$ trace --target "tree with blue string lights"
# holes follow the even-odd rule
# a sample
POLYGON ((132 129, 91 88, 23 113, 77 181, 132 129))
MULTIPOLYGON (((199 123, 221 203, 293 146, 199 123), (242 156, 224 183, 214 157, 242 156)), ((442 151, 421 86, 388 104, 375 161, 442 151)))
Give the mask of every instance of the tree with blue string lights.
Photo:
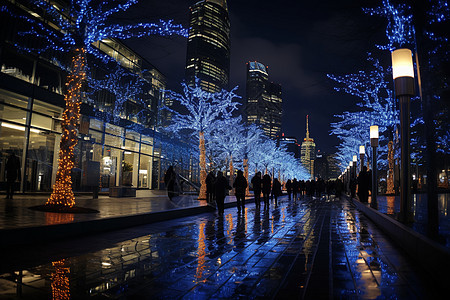
MULTIPOLYGON (((380 144, 387 144, 388 134, 382 134, 393 130, 399 123, 399 113, 395 106, 391 85, 391 73, 390 68, 386 68, 382 66, 379 60, 375 59, 369 53, 368 60, 371 64, 371 69, 347 75, 329 75, 327 76, 339 85, 334 90, 344 92, 356 97, 362 101, 356 104, 360 108, 353 112, 345 112, 339 115, 334 115, 341 120, 330 124, 332 128, 331 133, 337 136, 340 141, 337 154, 337 158, 340 163, 342 171, 357 153, 359 146, 364 145, 367 150, 366 154, 371 155, 369 144, 370 139, 369 134, 369 130, 370 126, 375 124, 379 126, 380 134, 380 144)), ((381 146, 378 152, 378 162, 383 168, 387 166, 387 149, 381 146)))
POLYGON ((193 87, 184 82, 182 84, 183 93, 179 93, 169 90, 167 92, 167 97, 180 104, 185 110, 183 113, 166 106, 162 107, 172 113, 172 123, 164 129, 167 132, 176 133, 191 137, 199 142, 200 176, 200 181, 201 185, 199 199, 206 199, 206 187, 205 183, 206 175, 206 153, 205 138, 211 137, 213 132, 219 129, 223 121, 232 119, 232 114, 240 104, 234 100, 240 98, 235 92, 237 87, 229 91, 223 89, 216 93, 210 93, 203 90, 200 85, 200 80, 196 78, 193 87))
POLYGON ((61 210, 74 207, 75 199, 72 189, 71 171, 74 166, 73 150, 77 142, 77 126, 80 115, 80 107, 84 93, 84 88, 87 76, 87 54, 93 55, 105 62, 110 62, 114 60, 92 45, 96 42, 110 38, 123 39, 146 37, 153 35, 165 36, 176 35, 187 36, 187 30, 171 21, 161 21, 154 23, 143 23, 122 25, 115 22, 111 18, 114 14, 125 11, 132 5, 137 3, 137 0, 117 1, 111 3, 107 1, 75 0, 70 1, 68 7, 55 6, 49 2, 36 0, 28 3, 35 9, 31 11, 24 11, 21 15, 5 6, 0 6, 0 13, 9 17, 16 18, 24 21, 28 28, 19 32, 19 36, 32 41, 31 46, 15 43, 18 49, 40 55, 49 52, 59 51, 71 54, 72 58, 66 82, 67 90, 65 97, 66 106, 63 115, 62 128, 57 175, 52 193, 45 206, 61 210))
POLYGON ((94 79, 92 75, 88 80, 88 84, 91 91, 91 95, 95 96, 95 94, 101 91, 106 91, 113 96, 114 103, 109 103, 109 106, 105 105, 99 108, 103 113, 104 117, 103 118, 106 122, 118 124, 121 119, 136 117, 145 112, 141 111, 135 116, 126 111, 124 105, 131 98, 137 105, 144 106, 143 99, 142 99, 145 80, 137 74, 126 71, 123 67, 118 64, 114 64, 114 69, 101 79, 94 79))

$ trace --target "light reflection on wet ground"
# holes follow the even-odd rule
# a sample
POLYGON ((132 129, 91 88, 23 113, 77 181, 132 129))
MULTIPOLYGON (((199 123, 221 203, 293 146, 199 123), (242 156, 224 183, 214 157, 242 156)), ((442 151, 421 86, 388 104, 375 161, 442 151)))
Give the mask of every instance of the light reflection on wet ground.
MULTIPOLYGON (((233 208, 225 210, 225 215, 205 214, 130 229, 136 237, 118 242, 111 242, 102 247, 104 240, 99 237, 98 242, 81 239, 75 242, 98 250, 51 261, 45 264, 20 270, 12 269, 0 276, 0 298, 19 294, 25 299, 83 299, 91 297, 95 299, 150 299, 259 298, 303 297, 315 299, 327 296, 338 298, 397 298, 406 299, 427 297, 431 291, 424 284, 418 271, 384 236, 350 205, 346 201, 304 198, 294 203, 283 197, 278 207, 255 209, 254 204, 248 204, 244 212, 240 214, 233 208)), ((124 230, 116 233, 125 236, 128 231, 124 230)))
MULTIPOLYGON (((441 243, 450 249, 450 194, 446 194, 438 194, 439 224, 439 234, 442 238, 441 243)), ((427 194, 413 194, 412 197, 411 210, 413 213, 415 222, 412 225, 412 229, 422 234, 426 235, 427 230, 426 225, 428 223, 427 210, 427 194)), ((377 196, 378 204, 378 210, 381 212, 394 217, 400 212, 400 196, 377 196)))

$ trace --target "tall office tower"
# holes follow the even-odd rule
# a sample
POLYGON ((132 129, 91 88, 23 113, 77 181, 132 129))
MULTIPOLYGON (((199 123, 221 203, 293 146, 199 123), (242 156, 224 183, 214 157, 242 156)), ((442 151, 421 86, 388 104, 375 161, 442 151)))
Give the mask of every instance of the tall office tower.
POLYGON ((312 179, 314 175, 314 171, 315 149, 315 143, 313 138, 310 138, 309 133, 309 117, 307 114, 306 125, 306 136, 303 141, 301 147, 301 161, 303 165, 310 174, 312 179))
POLYGON ((281 85, 268 81, 268 74, 267 67, 258 62, 249 62, 247 63, 246 104, 246 118, 248 124, 256 123, 261 127, 266 135, 271 138, 276 139, 280 138, 281 130, 282 104, 281 91, 281 85))
POLYGON ((187 47, 186 66, 186 79, 189 85, 193 85, 196 77, 200 79, 200 85, 202 89, 208 92, 217 92, 224 88, 228 88, 230 64, 230 24, 226 0, 202 0, 190 7, 190 27, 187 47))
POLYGON ((299 151, 300 146, 298 143, 297 139, 294 137, 288 137, 283 134, 285 133, 282 133, 282 135, 279 141, 280 146, 282 146, 286 147, 286 150, 294 155, 294 157, 298 159, 300 157, 300 153, 299 151))

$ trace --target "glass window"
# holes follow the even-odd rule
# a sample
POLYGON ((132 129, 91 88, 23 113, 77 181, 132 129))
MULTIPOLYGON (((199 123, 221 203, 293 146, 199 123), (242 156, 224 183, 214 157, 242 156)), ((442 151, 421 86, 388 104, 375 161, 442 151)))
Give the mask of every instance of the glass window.
POLYGON ((89 130, 89 134, 91 137, 91 141, 94 143, 102 143, 102 139, 103 133, 93 130, 89 130))
POLYGON ((95 129, 99 131, 103 131, 103 122, 99 120, 95 119, 90 119, 90 128, 95 129))
POLYGON ((51 117, 60 118, 62 117, 63 108, 38 100, 35 100, 33 104, 33 110, 34 112, 38 112, 40 113, 51 117))
POLYGON ((36 127, 61 132, 61 120, 63 109, 59 107, 37 100, 35 100, 33 104, 33 112, 38 112, 41 114, 33 113, 31 123, 32 126, 36 127))
POLYGON ((137 142, 131 141, 126 139, 125 142, 125 149, 138 152, 139 150, 139 143, 137 142))
POLYGON ((138 181, 139 154, 127 151, 124 151, 124 160, 122 168, 122 173, 123 183, 121 183, 125 186, 132 186, 137 187, 138 181))
POLYGON ((142 143, 146 143, 152 145, 153 145, 153 138, 148 136, 142 135, 141 137, 141 141, 142 143))
POLYGON ((14 152, 17 157, 21 160, 22 159, 24 143, 25 139, 25 127, 11 124, 12 123, 0 122, 0 177, 0 181, 5 181, 5 168, 6 162, 10 152, 14 152))
POLYGON ((105 132, 111 134, 118 136, 123 136, 124 134, 124 128, 114 125, 107 123, 106 122, 105 132))
MULTIPOLYGON (((26 122, 27 111, 17 108, 11 107, 6 105, 0 104, 0 119, 17 123, 21 124, 25 124, 26 122)), ((10 126, 16 126, 10 123, 6 123, 1 126, 9 126, 11 127, 9 128, 14 128, 10 126)), ((24 127, 22 126, 18 126, 22 129, 17 129, 25 131, 24 127)))
POLYGON ((57 166, 57 162, 54 166, 54 156, 59 152, 59 146, 56 142, 57 138, 56 139, 57 134, 46 131, 39 131, 37 132, 32 130, 29 137, 28 152, 26 168, 26 179, 24 188, 28 191, 52 191, 52 177, 54 173, 56 174, 57 166))
POLYGON ((152 167, 152 156, 142 155, 140 157, 139 178, 139 183, 138 187, 143 188, 152 188, 151 185, 152 167))
POLYGON ((105 145, 113 146, 114 147, 121 148, 123 144, 122 143, 122 139, 121 137, 113 136, 109 134, 105 134, 105 145))
POLYGON ((117 171, 119 168, 119 162, 122 163, 119 159, 120 155, 121 157, 122 150, 106 147, 105 148, 104 154, 100 163, 101 185, 102 188, 106 188, 113 187, 119 185, 118 180, 117 171))
POLYGON ((132 140, 139 142, 140 138, 140 134, 134 131, 128 130, 126 132, 126 138, 132 140))
POLYGON ((32 59, 23 55, 18 54, 12 51, 5 47, 3 47, 2 55, 2 59, 1 72, 17 78, 31 83, 32 81, 33 67, 34 63, 32 59))
POLYGON ((0 89, 0 104, 2 103, 9 104, 20 107, 27 109, 28 105, 29 98, 26 97, 15 93, 0 89))
POLYGON ((62 94, 61 78, 58 72, 55 70, 49 67, 39 63, 36 72, 36 84, 41 87, 56 93, 61 94, 62 94))
POLYGON ((141 145, 141 150, 140 152, 144 154, 150 155, 154 154, 152 152, 153 148, 154 147, 143 143, 141 145))

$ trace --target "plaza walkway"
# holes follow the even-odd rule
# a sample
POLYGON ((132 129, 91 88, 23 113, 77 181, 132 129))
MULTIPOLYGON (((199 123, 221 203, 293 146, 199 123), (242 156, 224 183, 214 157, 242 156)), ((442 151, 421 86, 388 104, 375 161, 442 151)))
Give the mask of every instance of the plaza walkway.
POLYGON ((17 248, 7 253, 10 259, 0 267, 0 298, 11 299, 17 294, 24 299, 48 299, 52 294, 66 297, 61 299, 241 299, 326 299, 330 298, 357 299, 391 298, 398 299, 438 299, 444 294, 431 281, 429 276, 413 262, 345 199, 321 199, 305 197, 294 202, 282 197, 277 206, 256 208, 253 203, 247 205, 244 213, 238 213, 236 207, 226 209, 223 217, 212 212, 72 240, 30 247, 17 248))

